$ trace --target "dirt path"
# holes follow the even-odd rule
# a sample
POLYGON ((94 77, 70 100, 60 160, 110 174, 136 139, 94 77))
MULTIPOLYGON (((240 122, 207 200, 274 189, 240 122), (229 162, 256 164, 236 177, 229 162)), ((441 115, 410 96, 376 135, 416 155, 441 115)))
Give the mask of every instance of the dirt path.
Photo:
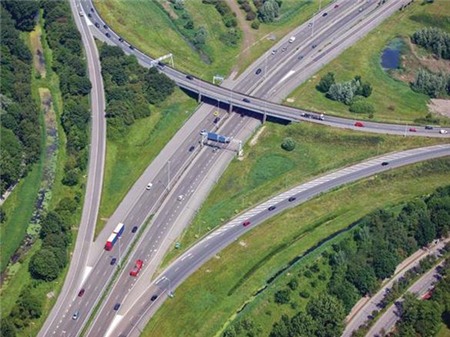
POLYGON ((238 22, 240 29, 242 30, 243 36, 242 40, 241 53, 236 56, 237 61, 235 65, 232 70, 232 73, 237 73, 242 65, 243 61, 250 53, 250 46, 252 46, 255 41, 255 36, 252 31, 250 24, 250 22, 245 19, 245 12, 240 9, 238 4, 237 4, 236 0, 226 0, 227 4, 228 4, 232 11, 236 13, 236 18, 238 22))

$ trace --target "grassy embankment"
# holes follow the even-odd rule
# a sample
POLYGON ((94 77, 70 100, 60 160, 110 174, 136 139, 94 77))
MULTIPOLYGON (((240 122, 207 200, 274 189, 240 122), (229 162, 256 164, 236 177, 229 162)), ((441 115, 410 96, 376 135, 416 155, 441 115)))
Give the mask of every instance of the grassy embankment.
POLYGON ((247 145, 244 150, 245 156, 243 160, 234 160, 217 184, 203 205, 194 221, 181 238, 182 250, 173 249, 166 258, 166 262, 182 252, 189 245, 196 240, 196 236, 201 236, 209 230, 221 224, 247 208, 288 188, 331 170, 341 168, 384 153, 440 143, 443 140, 395 136, 376 135, 336 129, 303 123, 284 126, 273 124, 266 124, 265 128, 258 137, 257 144, 253 146, 247 145), (287 152, 281 149, 280 145, 285 137, 290 137, 294 139, 297 145, 295 151, 287 152))
MULTIPOLYGON (((56 116, 58 135, 58 151, 55 173, 55 177, 51 193, 51 199, 46 209, 52 210, 61 199, 78 197, 82 200, 84 195, 82 187, 70 187, 63 185, 61 181, 64 175, 64 164, 67 160, 66 147, 66 138, 60 122, 63 102, 59 86, 59 77, 52 69, 52 52, 45 38, 46 33, 43 29, 43 19, 41 18, 34 31, 28 34, 23 34, 24 39, 35 55, 37 47, 42 49, 45 61, 45 76, 38 75, 37 69, 33 68, 32 81, 32 93, 40 107, 39 88, 47 88, 51 91, 53 109, 56 116), (40 33, 42 47, 38 42, 40 33)), ((1 289, 2 303, 2 316, 8 315, 23 288, 32 282, 28 269, 29 262, 34 253, 40 249, 40 242, 37 242, 25 256, 8 271, 9 275, 8 280, 1 289)), ((38 298, 45 299, 41 318, 33 321, 29 327, 23 331, 18 331, 18 337, 36 335, 50 311, 63 284, 65 272, 54 282, 33 282, 33 292, 38 298), (50 298, 46 296, 52 292, 56 295, 50 298)), ((30 216, 34 208, 34 203, 40 183, 42 174, 36 168, 20 183, 24 185, 23 190, 15 190, 10 199, 19 202, 14 218, 15 224, 19 223, 17 219, 26 218, 29 211, 30 216), (33 183, 27 180, 34 179, 33 183)), ((79 221, 81 214, 81 207, 74 216, 75 221, 79 221)), ((43 145, 45 142, 45 137, 43 137, 43 145)), ((44 157, 40 160, 43 164, 44 157)), ((77 236, 74 231, 73 237, 77 236)), ((28 225, 27 219, 25 229, 28 225)))
MULTIPOLYGON (((206 48, 212 61, 210 65, 202 61, 200 56, 192 49, 179 32, 164 10, 153 1, 136 1, 132 3, 116 0, 108 0, 106 1, 96 1, 95 6, 108 24, 128 41, 144 52, 154 57, 158 57, 169 53, 173 54, 176 67, 186 72, 192 73, 211 82, 213 76, 217 74, 227 76, 234 65, 238 62, 239 72, 243 70, 287 33, 309 18, 318 8, 319 0, 310 1, 284 0, 281 9, 280 18, 277 22, 270 24, 261 24, 259 30, 248 29, 249 33, 253 35, 252 40, 256 41, 250 48, 250 56, 240 60, 240 54, 245 47, 228 47, 220 39, 221 34, 226 30, 220 16, 214 6, 202 4, 201 1, 185 1, 185 8, 191 16, 196 27, 204 26, 208 35, 206 48), (273 33, 275 40, 267 39, 273 33)), ((322 6, 326 5, 330 0, 322 1, 322 6)), ((168 6, 167 1, 158 1, 164 4, 168 6)))
POLYGON ((410 89, 409 84, 395 79, 381 68, 380 61, 382 51, 394 38, 399 37, 407 38, 419 28, 431 26, 437 26, 450 32, 450 7, 447 0, 437 0, 433 4, 425 5, 420 2, 415 2, 405 10, 394 14, 363 39, 342 53, 339 57, 328 64, 311 79, 299 87, 289 97, 295 101, 288 104, 307 109, 325 112, 336 115, 358 119, 367 118, 368 114, 356 114, 348 112, 348 105, 327 99, 324 94, 315 89, 321 77, 329 72, 333 72, 337 82, 350 80, 356 75, 361 75, 363 80, 370 82, 374 90, 368 101, 373 104, 375 109, 374 120, 380 120, 398 123, 410 123, 418 118, 423 118, 428 112, 427 106, 428 96, 414 92, 410 89))
POLYGON ((103 185, 98 224, 96 228, 96 234, 102 229, 108 218, 115 210, 128 191, 150 163, 159 153, 165 145, 179 129, 195 108, 197 104, 195 100, 191 99, 180 90, 176 89, 175 93, 159 106, 151 106, 152 115, 142 119, 129 127, 128 136, 119 141, 107 140, 107 148, 104 179, 103 185))
MULTIPOLYGON (((448 168, 449 162, 448 157, 442 166, 443 159, 428 163, 414 165, 384 173, 337 189, 327 194, 315 198, 289 211, 276 216, 246 234, 201 268, 176 290, 175 297, 165 303, 150 322, 144 332, 143 336, 163 335, 168 337, 194 334, 198 336, 217 336, 223 329, 226 322, 235 318, 236 313, 268 279, 291 260, 333 233, 344 228, 375 209, 389 207, 418 196, 429 193, 449 178, 448 168)), ((273 303, 273 295, 279 282, 285 284, 290 273, 297 273, 310 259, 305 259, 279 278, 272 286, 255 299, 243 312, 259 330, 261 335, 269 332, 273 323, 285 312, 292 313, 296 310, 286 305, 282 311, 273 303)), ((317 282, 314 290, 309 281, 300 279, 298 289, 307 289, 310 293, 319 291, 325 286, 317 282)), ((298 309, 307 301, 297 295, 294 300, 298 309)), ((326 279, 327 275, 326 267, 320 267, 326 279)))

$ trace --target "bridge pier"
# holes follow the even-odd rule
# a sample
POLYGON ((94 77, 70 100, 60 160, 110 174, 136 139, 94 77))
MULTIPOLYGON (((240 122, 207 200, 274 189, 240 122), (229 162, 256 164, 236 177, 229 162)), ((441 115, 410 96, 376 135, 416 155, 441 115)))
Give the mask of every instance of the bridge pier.
POLYGON ((266 112, 264 112, 263 117, 262 123, 264 124, 266 122, 267 116, 266 112))
POLYGON ((202 96, 200 90, 198 93, 198 98, 197 103, 201 103, 201 100, 202 96))
POLYGON ((230 102, 228 109, 228 111, 226 112, 231 113, 233 108, 233 107, 231 103, 230 102))

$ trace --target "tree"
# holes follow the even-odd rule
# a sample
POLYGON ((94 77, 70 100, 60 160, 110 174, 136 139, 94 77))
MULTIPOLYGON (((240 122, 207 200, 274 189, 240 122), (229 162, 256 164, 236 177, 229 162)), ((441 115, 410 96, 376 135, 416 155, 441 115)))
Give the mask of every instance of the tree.
POLYGON ((261 22, 268 23, 273 22, 279 15, 279 7, 278 3, 274 0, 266 0, 263 4, 258 10, 258 15, 261 22))
POLYGON ((382 280, 393 275, 394 272, 397 265, 398 261, 397 257, 391 252, 386 249, 374 249, 373 260, 373 265, 376 277, 382 280))
POLYGON ((296 145, 295 141, 291 138, 288 137, 284 139, 282 144, 281 145, 282 149, 286 150, 287 151, 292 151, 294 150, 296 145))
POLYGON ((275 302, 279 304, 284 304, 289 303, 290 299, 290 290, 288 289, 284 289, 276 292, 274 295, 275 302))
POLYGON ((54 233, 52 234, 57 234, 63 232, 65 229, 65 227, 60 216, 55 212, 51 211, 45 216, 44 216, 41 222, 41 226, 40 235, 41 239, 43 239, 48 235, 54 233))
POLYGON ((30 259, 29 268, 30 273, 33 278, 37 279, 41 279, 45 281, 51 281, 57 278, 59 273, 60 269, 59 265, 54 253, 48 249, 41 249, 30 259))
POLYGON ((376 289, 377 285, 377 280, 374 271, 370 266, 365 263, 355 261, 351 262, 353 263, 349 263, 348 268, 346 275, 347 280, 353 284, 358 290, 362 296, 367 295, 365 294, 370 294, 376 289))
POLYGON ((435 224, 431 222, 429 218, 426 216, 421 216, 420 220, 419 218, 419 223, 415 233, 414 236, 419 246, 425 246, 431 242, 436 236, 436 231, 435 224))
POLYGON ((290 336, 301 337, 308 337, 316 335, 317 327, 317 323, 312 316, 308 314, 303 312, 299 312, 291 319, 290 326, 290 336))
POLYGON ((298 287, 298 281, 295 279, 293 279, 287 284, 290 289, 292 290, 296 290, 298 287))
POLYGON ((201 47, 206 43, 207 35, 207 31, 205 27, 203 26, 201 26, 197 31, 194 36, 193 42, 195 46, 200 47, 201 47))
POLYGON ((34 0, 30 1, 12 0, 3 0, 2 4, 11 14, 13 18, 16 22, 16 28, 20 30, 27 31, 32 31, 34 27, 35 23, 35 18, 38 12, 39 8, 39 2, 34 0))
POLYGON ((326 95, 326 97, 330 98, 330 99, 338 101, 348 105, 352 102, 354 95, 354 84, 350 81, 348 82, 340 83, 336 83, 331 85, 329 90, 326 95))
POLYGON ((330 72, 329 71, 326 75, 321 78, 317 86, 316 85, 316 89, 324 93, 327 93, 330 89, 331 85, 335 84, 335 80, 334 73, 330 72))
POLYGON ((340 336, 343 331, 344 326, 343 321, 345 317, 345 312, 342 303, 334 296, 327 294, 322 294, 311 300, 307 305, 306 310, 309 315, 314 318, 317 328, 315 336, 322 337, 340 336))
POLYGON ((2 318, 2 321, 0 325, 0 335, 4 337, 16 337, 16 330, 14 325, 11 321, 10 318, 6 317, 7 318, 2 318))
POLYGON ((270 337, 288 337, 290 336, 291 324, 288 316, 284 314, 282 316, 280 321, 275 323, 269 336, 270 337))

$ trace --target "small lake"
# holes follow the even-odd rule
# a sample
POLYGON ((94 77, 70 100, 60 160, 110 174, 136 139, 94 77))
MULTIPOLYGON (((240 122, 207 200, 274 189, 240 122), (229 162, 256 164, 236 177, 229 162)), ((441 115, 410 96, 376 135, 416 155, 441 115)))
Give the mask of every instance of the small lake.
POLYGON ((381 64, 384 69, 395 69, 399 68, 400 64, 400 54, 401 56, 400 50, 397 49, 387 48, 383 51, 381 58, 381 64))

